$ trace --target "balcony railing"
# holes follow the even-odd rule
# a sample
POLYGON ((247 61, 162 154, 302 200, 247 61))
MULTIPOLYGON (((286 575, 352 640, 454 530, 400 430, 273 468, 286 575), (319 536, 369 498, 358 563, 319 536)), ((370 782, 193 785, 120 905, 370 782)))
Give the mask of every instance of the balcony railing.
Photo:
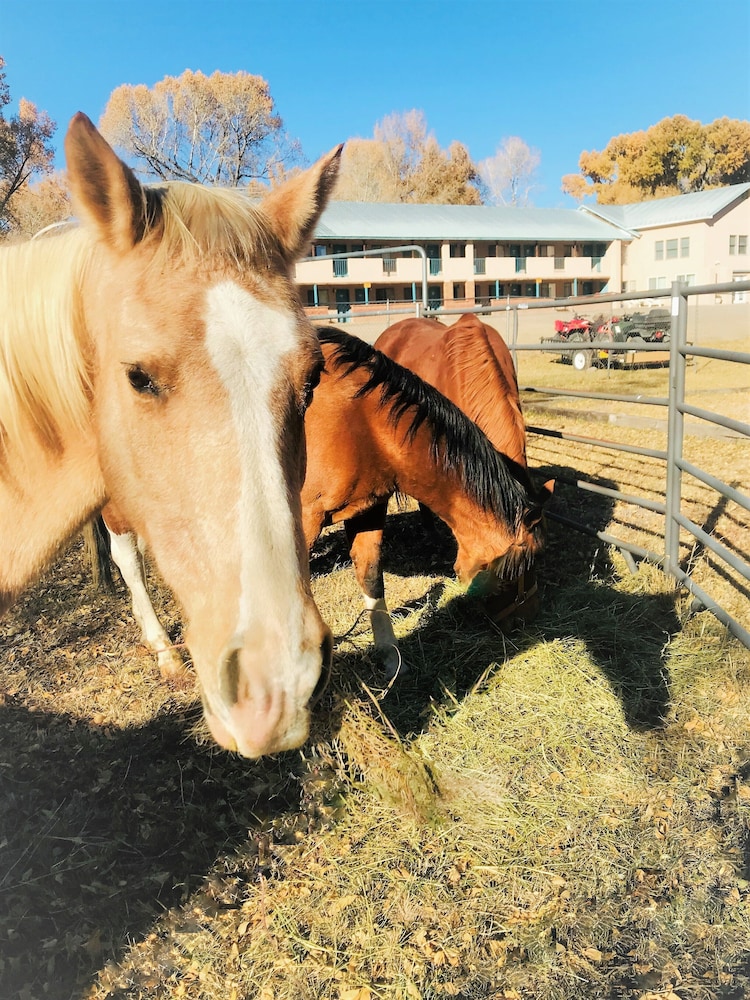
POLYGON ((474 275, 482 275, 486 274, 486 259, 483 257, 474 257, 474 275))
POLYGON ((348 259, 335 259, 332 261, 333 267, 333 275, 336 277, 346 277, 348 274, 348 259))
POLYGON ((390 275, 395 273, 397 269, 397 261, 395 258, 385 257, 383 259, 383 272, 390 275))
POLYGON ((442 269, 441 264, 441 258, 429 258, 429 271, 430 275, 436 275, 440 274, 442 269))
POLYGON ((526 266, 526 257, 515 257, 515 273, 525 273, 527 269, 526 266))

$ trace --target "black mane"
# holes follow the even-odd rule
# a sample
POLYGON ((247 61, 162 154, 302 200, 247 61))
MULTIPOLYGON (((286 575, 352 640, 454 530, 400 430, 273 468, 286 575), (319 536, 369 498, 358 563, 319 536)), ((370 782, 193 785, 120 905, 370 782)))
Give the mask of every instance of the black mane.
POLYGON ((362 368, 368 373, 367 382, 358 390, 355 399, 380 389, 381 406, 388 408, 389 418, 394 425, 407 415, 412 416, 405 437, 411 441, 424 424, 431 432, 433 456, 445 471, 457 476, 463 488, 482 508, 518 528, 525 510, 539 504, 526 469, 495 449, 484 433, 457 406, 411 371, 400 365, 361 339, 332 328, 316 328, 320 343, 335 346, 332 362, 346 374, 362 368))

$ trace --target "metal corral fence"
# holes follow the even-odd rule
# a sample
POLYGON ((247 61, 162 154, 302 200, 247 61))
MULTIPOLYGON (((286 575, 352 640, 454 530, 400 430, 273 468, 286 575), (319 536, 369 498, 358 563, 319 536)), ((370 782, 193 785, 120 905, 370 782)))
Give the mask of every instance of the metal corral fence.
MULTIPOLYGON (((638 352, 662 352, 669 348, 669 388, 667 397, 650 397, 522 386, 523 391, 662 407, 667 411, 667 450, 650 449, 528 425, 530 434, 560 438, 577 445, 626 452, 665 462, 666 483, 664 503, 579 480, 576 487, 663 516, 663 551, 653 551, 550 511, 551 517, 619 549, 633 571, 636 559, 651 561, 670 575, 750 649, 750 632, 697 583, 679 561, 680 533, 685 531, 700 545, 711 551, 715 557, 750 583, 750 564, 687 517, 683 511, 683 474, 695 478, 715 493, 750 512, 750 497, 683 458, 684 421, 686 415, 729 430, 742 437, 750 437, 750 423, 690 405, 685 400, 686 364, 697 357, 750 365, 750 353, 687 344, 689 300, 694 297, 728 295, 750 290, 750 280, 694 287, 675 281, 670 293, 656 291, 621 293, 524 304, 502 303, 457 309, 426 310, 421 302, 410 308, 368 311, 366 318, 386 317, 380 329, 405 315, 425 315, 440 319, 468 312, 505 315, 505 323, 496 323, 508 341, 515 361, 519 351, 573 352, 581 349, 581 343, 519 343, 519 311, 543 309, 562 311, 574 306, 587 307, 598 312, 603 304, 662 298, 669 294, 671 319, 669 343, 639 343, 638 352)), ((587 342, 586 349, 612 351, 612 340, 587 342)), ((350 320, 357 318, 353 310, 350 320)))

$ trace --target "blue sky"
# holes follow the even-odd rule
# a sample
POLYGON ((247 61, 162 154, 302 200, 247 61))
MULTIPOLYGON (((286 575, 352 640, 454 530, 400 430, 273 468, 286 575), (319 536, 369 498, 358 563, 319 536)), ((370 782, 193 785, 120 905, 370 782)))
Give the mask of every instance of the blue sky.
POLYGON ((750 0, 598 0, 232 0, 29 0, 4 5, 0 21, 0 48, 13 101, 25 96, 57 120, 59 146, 69 117, 81 109, 97 122, 113 89, 123 83, 152 85, 166 75, 178 75, 185 69, 232 72, 242 69, 265 77, 289 135, 298 139, 309 162, 347 137, 371 137, 375 123, 392 112, 420 109, 440 145, 463 141, 475 162, 492 155, 503 138, 516 134, 542 154, 533 201, 540 207, 572 204, 560 191, 561 176, 576 171, 581 150, 603 148, 612 136, 645 128, 678 112, 706 123, 722 116, 750 119, 750 0))

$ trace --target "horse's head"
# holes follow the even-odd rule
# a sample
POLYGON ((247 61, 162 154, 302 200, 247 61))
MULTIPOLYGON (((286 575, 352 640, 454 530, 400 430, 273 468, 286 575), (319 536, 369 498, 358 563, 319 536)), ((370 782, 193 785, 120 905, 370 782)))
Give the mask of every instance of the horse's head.
POLYGON ((488 614, 498 622, 513 618, 532 619, 539 608, 534 562, 544 546, 545 537, 544 508, 554 491, 554 481, 550 480, 539 489, 531 491, 528 504, 523 508, 514 530, 501 519, 487 519, 484 524, 473 524, 474 531, 458 534, 458 553, 454 568, 459 579, 470 588, 468 592, 485 600, 488 614))
POLYGON ((80 302, 93 354, 91 382, 99 458, 107 494, 147 543, 164 578, 183 606, 187 623, 186 639, 198 674, 208 725, 219 744, 251 757, 300 745, 308 735, 308 702, 331 655, 331 637, 311 597, 306 549, 301 530, 300 493, 305 465, 303 413, 323 361, 317 341, 302 312, 291 276, 294 261, 305 251, 338 172, 339 149, 253 205, 239 194, 182 184, 143 188, 83 114, 72 120, 66 140, 68 172, 76 213, 96 244, 80 302))

